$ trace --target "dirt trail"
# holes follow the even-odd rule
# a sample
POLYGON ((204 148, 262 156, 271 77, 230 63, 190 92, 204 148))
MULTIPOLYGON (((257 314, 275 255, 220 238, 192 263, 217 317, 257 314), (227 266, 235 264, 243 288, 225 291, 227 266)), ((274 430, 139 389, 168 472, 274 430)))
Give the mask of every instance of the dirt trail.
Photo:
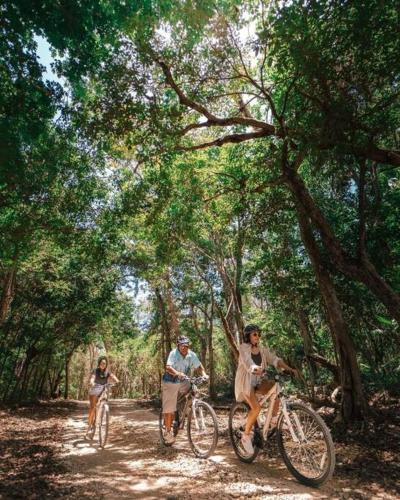
POLYGON ((111 429, 109 442, 105 450, 100 450, 96 441, 90 442, 84 439, 87 405, 82 403, 77 404, 78 408, 68 418, 64 435, 63 454, 65 463, 70 471, 63 480, 73 483, 79 493, 78 497, 87 496, 113 498, 174 499, 185 499, 272 498, 289 499, 340 498, 340 485, 333 481, 319 490, 310 489, 299 484, 289 473, 275 452, 276 459, 261 454, 255 463, 249 465, 241 463, 235 456, 226 436, 226 415, 220 415, 222 433, 215 454, 206 460, 195 459, 191 451, 184 431, 181 434, 172 448, 161 447, 158 438, 158 414, 155 410, 142 408, 131 400, 113 400, 111 410, 111 429))
POLYGON ((111 405, 111 421, 110 440, 105 450, 99 449, 97 443, 84 440, 88 405, 84 402, 54 401, 18 407, 0 407, 0 499, 22 499, 36 500, 61 498, 74 499, 90 498, 103 499, 152 499, 187 500, 244 498, 271 499, 317 499, 321 498, 356 499, 400 499, 399 433, 400 429, 397 408, 386 415, 382 411, 380 418, 383 422, 380 427, 375 423, 365 432, 352 436, 350 429, 344 439, 336 435, 337 466, 333 480, 318 490, 304 487, 289 474, 278 453, 275 440, 271 441, 267 454, 260 455, 253 464, 242 464, 234 455, 227 436, 227 412, 217 412, 221 434, 215 454, 207 460, 196 459, 190 450, 185 431, 180 435, 172 448, 160 447, 158 437, 158 412, 132 400, 112 400, 111 405))

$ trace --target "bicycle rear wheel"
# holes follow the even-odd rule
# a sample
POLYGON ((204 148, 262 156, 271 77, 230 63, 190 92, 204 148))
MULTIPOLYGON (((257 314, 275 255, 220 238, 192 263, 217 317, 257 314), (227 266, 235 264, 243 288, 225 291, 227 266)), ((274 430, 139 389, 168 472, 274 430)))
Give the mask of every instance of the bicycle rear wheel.
POLYGON ((191 410, 188 417, 187 432, 189 443, 195 455, 200 458, 207 458, 213 453, 217 445, 218 439, 218 424, 215 412, 209 404, 203 401, 197 401, 191 410))
MULTIPOLYGON (((254 453, 250 455, 245 451, 241 442, 242 434, 244 432, 248 413, 249 411, 249 406, 243 402, 236 402, 232 405, 229 417, 229 436, 235 453, 242 462, 249 463, 253 462, 260 450, 253 438, 254 453)), ((259 429, 256 421, 255 430, 259 429)))
POLYGON ((335 458, 334 445, 329 430, 321 417, 310 408, 301 403, 291 403, 288 407, 288 413, 291 425, 295 438, 293 437, 288 424, 282 414, 278 423, 277 438, 279 450, 288 469, 293 475, 297 479, 302 483, 309 486, 317 487, 323 484, 331 478, 335 467, 335 458))
POLYGON ((99 439, 100 447, 103 448, 105 447, 107 441, 109 429, 109 417, 110 419, 109 407, 107 403, 105 403, 101 405, 99 413, 99 439))

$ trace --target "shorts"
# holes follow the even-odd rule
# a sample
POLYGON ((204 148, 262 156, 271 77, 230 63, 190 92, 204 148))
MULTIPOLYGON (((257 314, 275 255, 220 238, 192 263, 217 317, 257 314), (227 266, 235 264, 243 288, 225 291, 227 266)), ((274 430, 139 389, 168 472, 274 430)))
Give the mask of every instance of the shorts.
POLYGON ((187 380, 179 383, 166 382, 162 381, 162 403, 163 413, 174 413, 177 408, 177 400, 179 394, 186 394, 190 389, 190 384, 187 380))
POLYGON ((104 387, 103 386, 95 385, 95 386, 90 388, 89 391, 89 396, 95 396, 99 397, 103 391, 104 389, 104 387))
POLYGON ((273 380, 269 380, 263 379, 259 385, 257 386, 255 390, 257 395, 267 395, 271 389, 275 386, 276 382, 273 380))

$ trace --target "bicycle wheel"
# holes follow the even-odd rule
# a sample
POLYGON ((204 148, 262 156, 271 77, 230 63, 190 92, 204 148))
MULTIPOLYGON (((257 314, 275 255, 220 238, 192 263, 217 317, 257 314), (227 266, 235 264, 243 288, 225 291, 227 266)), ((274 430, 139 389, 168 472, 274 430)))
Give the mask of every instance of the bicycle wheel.
POLYGON ((302 403, 293 403, 288 406, 288 413, 294 437, 282 413, 278 423, 277 435, 278 448, 287 467, 291 474, 302 483, 306 485, 316 487, 321 485, 330 479, 333 473, 335 466, 335 458, 334 445, 329 431, 325 423, 319 415, 302 403))
POLYGON ((108 436, 109 426, 109 417, 110 417, 108 404, 104 403, 106 404, 102 404, 99 413, 99 443, 101 448, 104 448, 106 444, 108 436))
MULTIPOLYGON (((241 442, 242 433, 244 432, 248 413, 249 411, 249 406, 243 402, 235 402, 231 408, 229 418, 229 435, 234 451, 240 460, 246 463, 252 463, 260 451, 260 447, 253 441, 254 453, 250 455, 245 451, 241 442)), ((258 425, 256 421, 255 430, 258 431, 258 425)))
POLYGON ((189 443, 195 455, 200 458, 206 458, 210 456, 216 448, 218 439, 218 424, 215 412, 209 404, 203 401, 197 401, 195 405, 191 410, 188 417, 187 432, 189 443))

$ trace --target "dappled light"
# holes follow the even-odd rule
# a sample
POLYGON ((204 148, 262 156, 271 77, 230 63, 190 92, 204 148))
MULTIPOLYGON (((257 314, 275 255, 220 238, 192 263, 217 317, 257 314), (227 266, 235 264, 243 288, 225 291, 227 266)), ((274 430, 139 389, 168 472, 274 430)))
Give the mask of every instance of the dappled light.
POLYGON ((170 499, 287 498, 390 499, 399 497, 400 369, 400 52, 399 1, 275 0, 93 0, 43 1, 7 0, 0 8, 0 498, 161 498, 170 499))

